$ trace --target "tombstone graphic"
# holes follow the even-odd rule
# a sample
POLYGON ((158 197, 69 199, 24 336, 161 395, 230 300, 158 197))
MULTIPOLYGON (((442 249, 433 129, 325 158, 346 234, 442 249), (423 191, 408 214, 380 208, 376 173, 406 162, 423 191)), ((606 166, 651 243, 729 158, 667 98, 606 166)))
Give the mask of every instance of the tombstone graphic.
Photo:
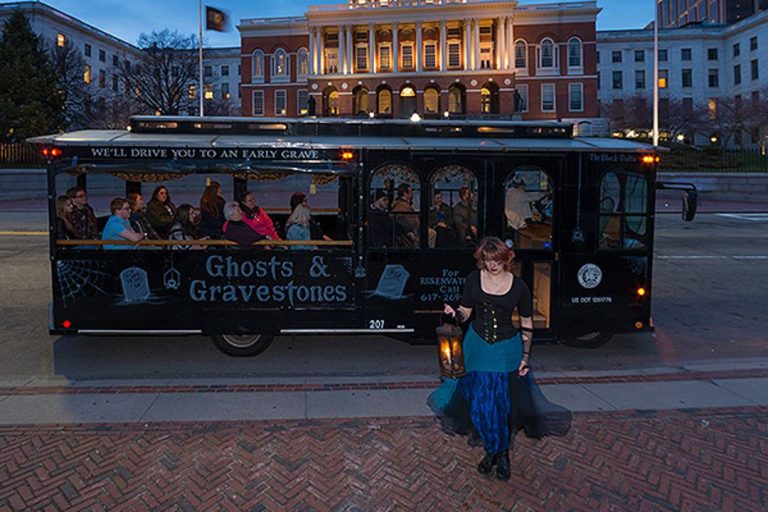
POLYGON ((147 274, 143 269, 136 267, 131 267, 124 270, 120 273, 120 277, 123 289, 124 301, 128 303, 133 303, 146 302, 150 295, 150 291, 147 274))
POLYGON ((386 265, 379 280, 376 290, 374 291, 374 295, 383 297, 388 299, 395 300, 404 298, 403 292, 410 275, 408 271, 401 265, 386 265))

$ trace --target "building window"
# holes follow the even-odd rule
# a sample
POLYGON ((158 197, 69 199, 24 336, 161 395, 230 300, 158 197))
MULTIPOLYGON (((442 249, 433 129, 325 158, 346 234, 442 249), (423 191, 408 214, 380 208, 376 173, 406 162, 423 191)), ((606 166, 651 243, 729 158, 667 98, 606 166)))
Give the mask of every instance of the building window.
POLYGON ((646 85, 646 78, 644 70, 635 70, 635 89, 640 90, 645 89, 646 85))
POLYGON ((598 91, 599 90, 601 89, 601 74, 599 70, 596 75, 597 87, 598 91))
POLYGON ((308 50, 304 48, 300 48, 297 53, 297 75, 300 77, 305 77, 310 74, 309 63, 309 54, 308 50))
POLYGON ((492 43, 481 43, 480 54, 480 65, 481 69, 493 69, 492 59, 493 61, 492 53, 493 55, 492 47, 492 43))
POLYGON ((739 65, 735 65, 733 69, 734 73, 734 85, 740 85, 741 83, 741 66, 739 65))
POLYGON ((449 88, 448 93, 448 112, 452 114, 465 114, 464 107, 464 91, 461 87, 455 84, 449 88))
POLYGON ((710 98, 708 102, 708 118, 711 120, 715 120, 717 117, 717 100, 714 98, 710 98))
POLYGON ((253 91, 253 102, 252 111, 253 115, 257 116, 264 115, 264 91, 253 91))
POLYGON ((528 99, 528 85, 527 84, 523 85, 516 86, 516 93, 520 94, 518 99, 519 105, 519 109, 515 111, 522 113, 528 112, 529 108, 528 107, 529 104, 528 99))
POLYGON ((759 60, 755 59, 750 62, 751 72, 751 80, 754 81, 759 79, 759 70, 758 61, 759 60))
POLYGON ((623 71, 612 71, 612 89, 617 90, 623 90, 623 71))
POLYGON ((188 87, 188 98, 191 99, 195 99, 196 97, 196 85, 191 83, 188 87))
POLYGON ((379 70, 391 70, 391 47, 387 45, 379 45, 379 70))
POLYGON ((718 50, 717 48, 709 48, 707 51, 707 56, 709 61, 716 61, 719 59, 718 50))
POLYGON ((550 39, 544 39, 540 45, 540 56, 539 67, 543 69, 555 69, 555 47, 554 42, 550 39))
POLYGON ((596 51, 596 63, 599 64, 600 64, 600 51, 596 51))
POLYGON ((106 86, 106 72, 103 70, 99 70, 98 74, 99 78, 98 80, 99 82, 99 87, 101 88, 105 88, 106 86))
POLYGON ((542 112, 555 112, 556 107, 555 102, 555 84, 542 84, 541 89, 541 108, 542 112))
POLYGON ((102 62, 106 62, 106 54, 105 50, 101 49, 99 51, 99 61, 102 62))
POLYGON ((737 57, 740 56, 740 43, 734 43, 732 49, 733 53, 733 57, 737 57))
POLYGON ((214 98, 215 91, 214 90, 214 85, 212 84, 206 84, 205 87, 205 91, 204 96, 205 100, 213 100, 214 98))
POLYGON ((683 69, 681 74, 682 86, 684 88, 691 88, 692 86, 693 79, 692 74, 692 69, 683 69))
POLYGON ((369 103, 369 92, 364 86, 358 86, 353 92, 353 107, 352 112, 357 115, 365 115, 370 112, 369 103))
POLYGON ((338 52, 336 48, 325 51, 325 74, 334 74, 338 73, 338 52))
POLYGON ((66 44, 66 37, 63 33, 58 33, 56 39, 56 43, 58 47, 64 47, 66 44))
POLYGON ((379 115, 392 115, 392 94, 390 90, 386 88, 383 88, 378 91, 377 98, 377 110, 379 115))
POLYGON ((401 46, 401 61, 403 70, 412 70, 414 67, 414 50, 413 45, 406 44, 401 46))
POLYGON ((658 87, 661 89, 666 89, 668 86, 668 70, 659 70, 659 80, 658 87))
POLYGON ((221 76, 223 77, 225 76, 229 76, 229 66, 227 65, 222 65, 221 68, 221 76))
POLYGON ((285 50, 281 48, 274 53, 272 57, 272 75, 271 79, 274 81, 286 81, 289 77, 289 57, 285 50))
POLYGON ((355 47, 355 62, 357 71, 367 71, 368 67, 367 61, 368 55, 368 49, 367 45, 359 45, 355 47))
POLYGON ((205 66, 204 67, 204 76, 207 77, 211 77, 213 73, 212 70, 212 66, 208 65, 207 65, 205 66))
POLYGON ((622 63, 622 52, 620 51, 612 51, 612 63, 622 63))
POLYGON ((488 114, 493 113, 493 109, 492 94, 490 90, 486 87, 482 87, 480 91, 481 101, 481 108, 480 110, 482 114, 488 114))
POLYGON ((309 92, 306 90, 298 90, 297 95, 297 115, 302 116, 308 115, 308 110, 309 92))
POLYGON ((112 65, 115 67, 118 67, 119 65, 119 58, 117 55, 113 55, 112 61, 112 65))
POLYGON ((113 75, 112 78, 112 89, 114 92, 118 92, 119 88, 119 78, 117 75, 113 75))
POLYGON ((659 49, 658 54, 658 59, 660 62, 664 62, 668 61, 668 50, 666 49, 659 49))
POLYGON ((84 46, 84 55, 87 57, 91 57, 92 55, 92 49, 91 45, 86 43, 84 46))
POLYGON ((432 114, 436 115, 439 114, 439 92, 435 87, 430 87, 425 89, 423 94, 424 98, 424 110, 425 114, 432 114))
POLYGON ((434 43, 429 43, 424 46, 424 67, 428 69, 433 69, 437 67, 437 62, 436 58, 437 54, 437 45, 434 43))
POLYGON ((757 36, 754 36, 750 38, 750 51, 756 51, 758 48, 758 40, 757 36))
POLYGON ((231 96, 230 91, 230 84, 225 82, 221 84, 221 96, 222 100, 229 100, 231 96))
POLYGON ((515 67, 519 69, 527 69, 527 58, 528 54, 527 45, 525 41, 520 40, 515 43, 515 67))
POLYGON ((286 102, 287 98, 287 94, 286 90, 276 90, 274 96, 274 114, 277 116, 283 116, 287 114, 287 107, 286 102))
POLYGON ((715 88, 719 87, 719 69, 708 69, 708 86, 711 88, 715 88))
POLYGON ((569 40, 568 45, 568 68, 582 68, 583 55, 582 52, 582 43, 580 39, 574 37, 569 40))
POLYGON ((684 61, 691 61, 692 59, 692 50, 689 48, 685 48, 681 49, 681 60, 684 61))
POLYGON ((83 80, 85 84, 89 84, 92 82, 91 67, 89 64, 85 64, 84 68, 83 79, 83 80))
POLYGON ((634 55, 634 61, 638 63, 646 62, 645 61, 645 50, 635 50, 634 55))
POLYGON ((459 68, 461 65, 461 44, 457 42, 448 43, 448 68, 459 68))
POLYGON ((264 78, 264 53, 260 50, 255 50, 252 55, 252 77, 251 82, 263 82, 264 78))
POLYGON ((583 112, 583 83, 573 83, 569 85, 569 110, 572 112, 583 112))

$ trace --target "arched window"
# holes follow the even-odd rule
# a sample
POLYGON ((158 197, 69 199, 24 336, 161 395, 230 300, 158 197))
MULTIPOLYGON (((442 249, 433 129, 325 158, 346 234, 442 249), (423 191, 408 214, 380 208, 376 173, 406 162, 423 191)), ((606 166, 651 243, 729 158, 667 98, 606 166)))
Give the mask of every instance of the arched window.
POLYGON ((540 58, 539 61, 539 67, 543 69, 555 69, 555 44, 551 39, 547 38, 542 40, 540 44, 539 53, 540 58))
POLYGON ((582 68, 583 64, 582 42, 579 38, 575 37, 568 40, 568 68, 582 68))
POLYGON ((448 112, 452 114, 465 114, 465 92, 463 87, 458 84, 453 84, 448 91, 448 112))
POLYGON ((264 78, 264 53, 258 49, 253 52, 252 57, 252 82, 263 82, 264 78))
POLYGON ((378 90, 377 97, 377 113, 380 115, 388 116, 392 114, 392 93, 390 89, 384 87, 378 90))
POLYGON ((431 116, 439 115, 440 111, 439 98, 440 94, 438 89, 434 87, 429 87, 424 90, 424 111, 425 115, 433 115, 431 116))
POLYGON ((323 108, 325 116, 335 116, 339 115, 339 94, 337 90, 333 87, 327 87, 323 93, 323 108))
POLYGON ((420 179, 413 168, 398 163, 384 164, 372 173, 369 190, 370 204, 368 211, 368 232, 370 247, 392 247, 418 249, 420 237, 420 179))
POLYGON ((404 86, 400 92, 400 117, 409 117, 417 111, 416 98, 415 90, 410 86, 404 86))
POLYGON ((481 113, 486 114, 499 114, 498 87, 496 84, 489 82, 484 85, 480 90, 481 100, 481 113))
POLYGON ((430 207, 428 219, 428 246, 440 248, 451 247, 463 248, 467 247, 469 242, 477 241, 480 237, 478 229, 478 210, 477 199, 478 181, 476 176, 469 168, 459 165, 447 165, 434 172, 430 179, 430 207))
POLYGON ((353 91, 353 114, 360 115, 368 114, 369 110, 370 112, 368 97, 368 91, 364 86, 360 86, 353 91))
POLYGON ((519 40, 515 42, 514 50, 515 52, 515 68, 520 69, 527 69, 528 65, 528 50, 526 42, 523 40, 519 40))
POLYGON ((598 243, 600 249, 639 249, 646 247, 646 237, 648 205, 648 182, 645 176, 620 170, 611 170, 604 174, 600 183, 598 243))
POLYGON ((508 176, 504 184, 505 195, 504 210, 504 238, 512 241, 516 249, 552 249, 552 230, 553 208, 554 203, 553 190, 548 174, 541 168, 533 166, 522 166, 514 169, 508 176))
POLYGON ((287 80, 289 77, 289 56, 284 49, 280 48, 272 55, 272 81, 281 80, 287 80))
POLYGON ((299 77, 304 77, 308 76, 310 72, 309 67, 309 51, 305 48, 300 48, 297 52, 297 73, 299 77))

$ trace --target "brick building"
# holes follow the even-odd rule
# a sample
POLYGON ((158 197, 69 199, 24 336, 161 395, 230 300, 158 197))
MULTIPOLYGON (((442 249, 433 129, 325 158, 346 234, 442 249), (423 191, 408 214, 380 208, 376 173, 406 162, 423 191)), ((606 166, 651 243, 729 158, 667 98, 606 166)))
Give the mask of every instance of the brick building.
POLYGON ((414 111, 425 117, 452 115, 513 117, 520 119, 543 119, 592 120, 598 117, 596 59, 596 2, 570 2, 553 4, 521 5, 516 1, 464 0, 350 0, 349 4, 312 6, 302 17, 243 19, 240 24, 242 57, 242 113, 249 116, 287 116, 306 115, 312 102, 318 116, 373 115, 379 117, 409 117, 414 111))

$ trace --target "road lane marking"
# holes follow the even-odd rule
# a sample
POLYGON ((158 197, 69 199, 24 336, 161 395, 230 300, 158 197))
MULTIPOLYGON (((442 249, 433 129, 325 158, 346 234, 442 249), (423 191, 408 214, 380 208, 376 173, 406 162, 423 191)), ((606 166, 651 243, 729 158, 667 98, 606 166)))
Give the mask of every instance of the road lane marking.
POLYGON ((745 220, 757 222, 768 222, 768 213, 747 213, 743 214, 727 213, 719 213, 718 216, 740 220, 745 220))
POLYGON ((48 236, 50 233, 46 231, 0 231, 0 236, 48 236))

